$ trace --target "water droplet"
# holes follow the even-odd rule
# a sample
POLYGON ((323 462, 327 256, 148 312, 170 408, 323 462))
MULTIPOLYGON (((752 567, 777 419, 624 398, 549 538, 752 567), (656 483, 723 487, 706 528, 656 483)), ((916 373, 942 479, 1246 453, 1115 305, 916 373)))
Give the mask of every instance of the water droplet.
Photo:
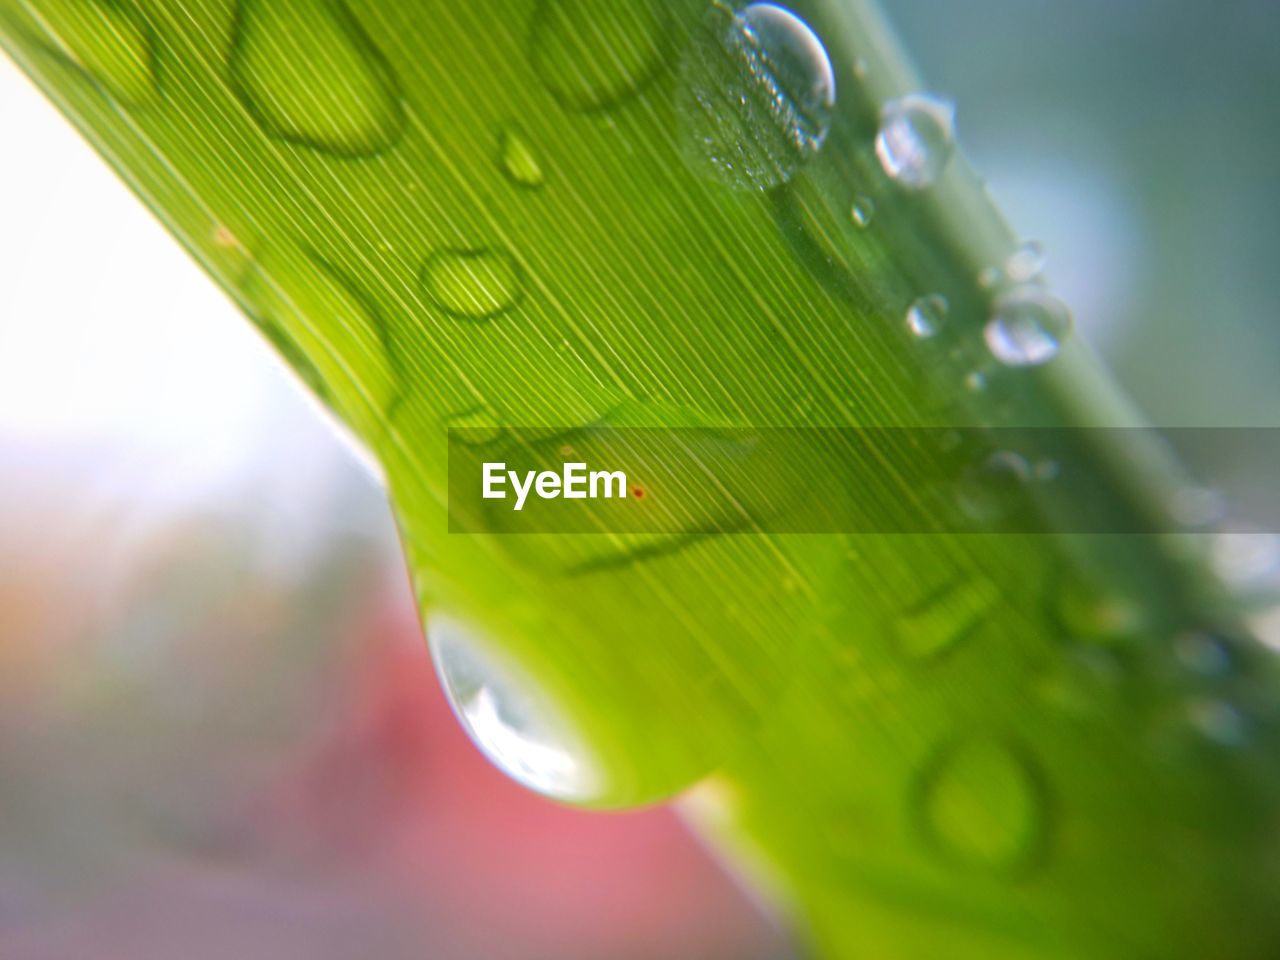
POLYGON ((859 196, 855 200, 851 208, 851 216, 854 223, 859 229, 865 229, 869 227, 874 219, 875 209, 874 203, 869 197, 859 196))
POLYGON ((950 102, 930 94, 911 94, 886 103, 881 110, 880 126, 875 139, 875 150, 883 170, 892 181, 909 190, 920 190, 932 185, 944 169, 954 150, 954 107, 950 102))
POLYGON ((966 867, 998 872, 1023 871, 1033 866, 1043 851, 1047 821, 1043 781, 1027 752, 1001 740, 976 737, 955 741, 938 752, 926 766, 918 784, 920 821, 927 843, 945 858, 966 867))
POLYGON ((999 591, 986 579, 971 579, 947 584, 893 620, 893 630, 898 648, 912 660, 935 657, 951 649, 975 631, 981 624, 983 617, 999 602, 999 591))
POLYGON ((156 83, 154 35, 143 16, 132 5, 98 0, 51 0, 40 5, 40 18, 54 47, 60 55, 99 84, 115 99, 132 103, 141 101, 154 91, 156 83))
POLYGON ((993 314, 984 331, 985 340, 992 355, 1002 363, 1012 366, 1033 366, 1045 363, 1056 355, 1063 340, 1071 330, 1071 317, 1065 306, 1057 299, 1039 289, 1030 289, 1009 294, 997 301, 993 314))
POLYGON ((341 0, 290 0, 286 2, 242 0, 236 16, 229 67, 230 85, 242 104, 266 133, 282 140, 341 156, 356 157, 377 153, 393 145, 403 133, 405 118, 397 76, 341 0))
POLYGON ((440 251, 428 259, 422 268, 420 279, 425 293, 436 306, 453 316, 472 321, 485 321, 505 312, 518 303, 523 294, 523 275, 519 265, 510 253, 492 248, 475 249, 451 249, 440 251))
POLYGON ((1242 745, 1248 740, 1248 730, 1246 722, 1240 711, 1230 703, 1217 699, 1203 699, 1192 702, 1187 709, 1187 717, 1193 728, 1209 741, 1225 747, 1237 747, 1242 745))
POLYGON ((1174 493, 1169 504, 1169 510, 1174 520, 1183 527, 1192 528, 1204 528, 1220 521, 1226 516, 1226 500, 1220 491, 1211 488, 1194 486, 1187 486, 1179 489, 1174 493))
POLYGON ((1212 635, 1197 631, 1185 634, 1177 638, 1174 645, 1175 654, 1179 662, 1187 669, 1203 677, 1220 677, 1230 672, 1232 665, 1231 657, 1225 645, 1218 639, 1212 635))
POLYGON ((988 266, 981 269, 977 276, 977 283, 981 289, 989 291, 994 289, 1002 283, 1003 279, 1003 273, 998 267, 988 266))
POLYGON ((523 187, 536 188, 544 183, 544 175, 542 169, 532 148, 523 136, 513 128, 506 128, 499 133, 499 158, 503 172, 515 183, 523 187))
POLYGON ((1050 605, 1050 613, 1069 639, 1088 641, 1095 644, 1108 644, 1119 643, 1135 638, 1147 625, 1148 619, 1143 608, 1137 601, 1110 585, 1100 585, 1097 580, 1087 578, 1069 569, 1055 582, 1050 605))
POLYGON ((973 392, 980 392, 986 388, 986 378, 985 374, 979 371, 970 371, 965 378, 965 385, 967 389, 973 392))
POLYGON ((547 0, 539 5, 531 37, 531 62, 542 83, 563 106, 574 111, 590 111, 610 107, 640 92, 661 73, 670 56, 673 35, 668 8, 659 0, 547 0))
POLYGON ((452 708, 470 737, 492 763, 522 786, 563 801, 586 802, 600 796, 601 779, 592 756, 539 690, 495 653, 487 650, 465 626, 449 618, 433 616, 428 625, 428 637, 436 669, 452 708))
POLYGON ((827 136, 836 91, 832 66, 821 40, 805 22, 785 8, 769 3, 754 3, 735 14, 719 5, 713 7, 692 41, 682 62, 678 101, 685 152, 692 166, 734 188, 765 190, 787 181, 801 164, 819 151, 827 136))
POLYGON ((1223 581, 1238 588, 1255 587, 1261 585, 1280 571, 1280 538, 1273 534, 1261 532, 1221 532, 1214 535, 1210 544, 1210 560, 1214 570, 1223 581))
POLYGON ((946 320, 949 308, 946 298, 938 294, 929 294, 916 299, 909 307, 906 314, 906 325, 912 334, 920 338, 929 338, 935 335, 946 320))
POLYGON ((958 484, 956 492, 958 504, 964 515, 981 526, 994 524, 1012 515, 1023 502, 1027 484, 1032 475, 1031 467, 1022 455, 1010 450, 999 450, 968 466, 958 484))
POLYGON ((1004 272, 1010 282, 1017 284, 1026 283, 1036 278, 1042 272, 1045 262, 1045 255, 1042 247, 1037 241, 1027 241, 1020 245, 1008 258, 1005 263, 1004 272))

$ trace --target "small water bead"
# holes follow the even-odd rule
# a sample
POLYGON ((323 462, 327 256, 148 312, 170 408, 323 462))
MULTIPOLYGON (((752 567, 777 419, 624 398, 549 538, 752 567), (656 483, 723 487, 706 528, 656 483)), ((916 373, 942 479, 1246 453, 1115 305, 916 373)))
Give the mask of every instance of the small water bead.
POLYGON ((569 802, 587 802, 601 795, 601 780, 594 758, 539 690, 495 654, 486 649, 464 625, 447 617, 432 616, 427 631, 435 666, 451 706, 469 736, 492 763, 521 785, 550 797, 569 802))
POLYGON ((1219 522, 1225 517, 1227 507, 1226 500, 1221 492, 1212 488, 1195 486, 1186 486, 1177 490, 1170 499, 1169 512, 1177 523, 1186 528, 1203 528, 1219 522))
POLYGON ((668 7, 662 0, 542 0, 532 29, 530 58, 537 75, 553 96, 566 108, 576 111, 591 111, 609 108, 638 94, 664 70, 672 53, 673 34, 668 7))
POLYGON ((806 23, 789 10, 771 3, 754 3, 737 13, 714 5, 683 57, 678 101, 685 152, 692 166, 736 189, 767 190, 790 179, 799 165, 818 152, 827 138, 836 92, 833 68, 822 41, 806 23))
POLYGON ((1248 726, 1242 713, 1233 705, 1223 700, 1210 698, 1193 701, 1187 708, 1187 718, 1193 728, 1208 741, 1223 747, 1240 747, 1248 741, 1248 726))
POLYGON ((1174 648, 1177 659, 1185 668, 1203 677, 1222 677, 1232 670, 1232 658, 1225 645, 1217 638, 1212 635, 1196 631, 1185 634, 1175 640, 1174 648))
POLYGON ((1010 282, 1016 284, 1026 283, 1038 277, 1045 265, 1045 254, 1041 245, 1035 241, 1027 241, 1020 245, 1005 261, 1004 272, 1010 282))
POLYGON ((932 185, 943 171, 954 151, 954 106, 948 101, 930 94, 911 94, 886 103, 881 110, 880 125, 875 138, 875 151, 884 172, 891 180, 907 190, 922 190, 932 185))
POLYGON ((966 388, 972 392, 980 392, 985 390, 987 384, 986 375, 980 371, 970 371, 966 376, 964 382, 966 388))
POLYGON ((406 121, 398 78, 345 4, 331 0, 292 0, 285 2, 242 0, 235 22, 228 72, 231 88, 252 117, 266 133, 284 141, 341 156, 356 157, 378 153, 399 141, 406 121))
POLYGON ((1056 356, 1062 342, 1071 331, 1071 315, 1062 302, 1041 289, 1027 289, 1006 295, 997 301, 993 313, 984 330, 984 337, 991 354, 1003 364, 1020 367, 1044 364, 1056 356))
POLYGON ((438 252, 427 260, 421 271, 420 280, 425 293, 436 306, 453 316, 470 321, 487 321, 507 311, 517 304, 523 295, 523 272, 515 259, 508 251, 492 248, 450 249, 438 252))
POLYGON ((906 324, 910 332, 917 337, 923 339, 933 337, 941 328, 948 316, 949 304, 946 298, 939 294, 929 294, 916 299, 909 307, 906 314, 906 324))
POLYGON ((1221 532, 1214 535, 1210 543, 1210 560, 1214 570, 1223 581, 1237 588, 1257 587, 1280 573, 1280 537, 1270 533, 1260 532, 1221 532))
POLYGON ((500 132, 498 145, 500 165, 505 175, 513 182, 522 187, 537 188, 544 183, 544 173, 535 153, 525 138, 515 128, 506 128, 500 132))
POLYGON ((1033 866, 1043 851, 1048 823, 1043 778, 1025 750, 995 738, 975 737, 952 742, 937 753, 926 766, 917 785, 920 824, 927 843, 943 857, 959 865, 988 872, 1021 872, 1033 866))
POLYGON ((988 291, 993 290, 1001 284, 1003 280, 1003 273, 998 267, 988 266, 981 269, 977 276, 977 283, 980 288, 988 291))
POLYGON ((858 196, 851 207, 851 217, 855 225, 860 229, 866 229, 871 225, 875 214, 875 206, 870 197, 858 196))

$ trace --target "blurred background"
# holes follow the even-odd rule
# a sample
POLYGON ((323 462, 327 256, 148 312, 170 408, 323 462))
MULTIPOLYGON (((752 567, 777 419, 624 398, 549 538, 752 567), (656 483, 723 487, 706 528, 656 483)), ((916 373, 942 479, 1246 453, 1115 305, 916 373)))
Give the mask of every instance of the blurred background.
MULTIPOLYGON (((421 638, 386 502, 373 476, 333 433, 254 332, 16 69, 0 59, 0 107, 7 143, 0 155, 0 869, 0 958, 341 958, 730 958, 776 960, 795 955, 785 938, 668 811, 593 816, 558 808, 505 781, 467 742, 443 702, 421 638)), ((1280 217, 1279 7, 1271 0, 1203 4, 1182 0, 972 0, 964 4, 895 0, 889 9, 934 88, 957 99, 961 140, 1018 230, 1049 251, 1048 275, 1075 309, 1078 324, 1157 424, 1280 426, 1280 217)), ((1269 479, 1235 475, 1227 462, 1209 480, 1244 498, 1269 479)))

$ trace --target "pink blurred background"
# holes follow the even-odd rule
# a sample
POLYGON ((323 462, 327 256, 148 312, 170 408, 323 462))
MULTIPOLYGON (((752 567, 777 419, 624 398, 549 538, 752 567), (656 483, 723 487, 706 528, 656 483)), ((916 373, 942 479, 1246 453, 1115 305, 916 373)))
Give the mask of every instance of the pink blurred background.
POLYGON ((386 504, 378 485, 326 428, 257 336, 14 69, 0 60, 0 108, 14 137, 0 167, 0 261, 8 265, 0 292, 0 955, 4 960, 268 958, 566 958, 778 960, 792 955, 783 937, 668 809, 610 816, 572 811, 525 792, 487 764, 460 729, 443 699, 422 639, 386 504))

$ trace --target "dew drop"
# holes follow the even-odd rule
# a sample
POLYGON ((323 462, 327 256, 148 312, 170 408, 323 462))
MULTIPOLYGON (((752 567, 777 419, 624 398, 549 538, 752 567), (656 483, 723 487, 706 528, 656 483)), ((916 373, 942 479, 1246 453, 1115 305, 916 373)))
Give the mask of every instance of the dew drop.
POLYGON ((1236 588, 1247 588, 1260 586, 1280 572, 1280 537, 1270 533, 1237 531, 1233 532, 1220 532, 1214 535, 1210 542, 1210 560, 1214 570, 1223 581, 1236 588))
POLYGON ((1240 747, 1248 740, 1248 729, 1244 717, 1238 709, 1231 704, 1219 699, 1203 699, 1192 702, 1187 709, 1187 716, 1192 728, 1207 740, 1222 747, 1240 747))
POLYGON ((344 157, 359 157, 377 153, 393 145, 403 133, 405 117, 397 76, 341 0, 241 0, 236 17, 229 66, 230 85, 244 107, 267 134, 288 142, 344 157))
POLYGON ((531 37, 531 61, 540 80, 562 105, 573 111, 589 111, 608 108, 637 94, 661 73, 671 53, 672 32, 668 8, 659 0, 545 0, 539 6, 531 37))
POLYGON ((1231 656, 1226 647, 1217 637, 1201 632, 1191 632, 1177 638, 1174 645, 1175 654, 1178 660, 1186 669, 1206 678, 1221 677, 1229 673, 1232 667, 1231 656))
POLYGON ((984 373, 975 370, 968 373, 965 377, 964 383, 966 388, 972 392, 980 392, 986 389, 986 377, 984 373))
POLYGON ((935 657, 951 649, 973 633, 981 625, 983 617, 999 602, 999 591, 986 579, 971 579, 948 584, 898 616, 893 622, 893 631, 899 650, 912 659, 923 659, 935 657))
POLYGON ((1044 268, 1045 256, 1042 246, 1037 241, 1027 241, 1020 245, 1008 258, 1005 263, 1004 273, 1011 283, 1018 284, 1025 283, 1037 278, 1044 268))
POLYGON ((978 272, 977 279, 978 286, 982 289, 987 291, 994 290, 1003 280, 1003 273, 998 267, 988 266, 983 268, 978 272))
POLYGON ((929 338, 934 336, 945 322, 948 314, 949 304, 945 297, 939 294, 929 294, 916 299, 909 307, 906 314, 906 324, 910 332, 918 338, 929 338))
POLYGON ((510 253, 492 248, 474 249, 447 249, 434 254, 425 263, 419 277, 425 293, 434 304, 452 316, 472 321, 486 321, 507 311, 519 302, 523 294, 523 275, 519 265, 510 253))
POLYGON ((678 103, 685 154, 694 168, 736 189, 768 190, 790 179, 800 165, 818 152, 827 138, 836 92, 834 74, 825 46, 811 28, 791 11, 772 3, 754 3, 736 14, 719 5, 713 6, 683 57, 678 103))
POLYGON ((1057 353, 1061 343, 1071 330, 1071 316, 1063 303, 1054 297, 1038 289, 1030 289, 1009 294, 997 301, 993 313, 984 330, 984 336, 988 347, 993 356, 1002 363, 1011 366, 1034 366, 1049 362, 1057 353))
POLYGON ((593 757, 542 693, 496 654, 484 648, 463 624, 437 615, 428 623, 429 642, 437 672, 450 704, 471 739, 494 765, 525 787, 558 800, 586 803, 601 794, 601 779, 593 757))
POLYGON ((1114 587, 1086 579, 1078 573, 1067 571, 1053 585, 1049 613, 1069 639, 1104 646, 1123 643, 1137 636, 1148 624, 1148 616, 1143 608, 1136 600, 1114 587))
POLYGON ((49 0, 40 5, 40 17, 56 49, 60 54, 94 80, 113 97, 124 102, 136 103, 146 98, 156 87, 155 48, 154 36, 142 15, 129 3, 117 3, 100 0, 49 0))
POLYGON ((499 133, 499 160, 503 171, 510 180, 522 187, 533 188, 541 186, 544 181, 544 173, 532 148, 524 137, 514 128, 506 128, 499 133))
POLYGON ((1026 752, 1000 740, 976 736, 950 743, 936 754, 926 766, 918 784, 919 815, 926 842, 943 857, 962 866, 994 872, 1022 871, 1034 865, 1044 846, 1047 816, 1042 779, 1026 752))
POLYGON ((880 124, 875 140, 875 150, 885 175, 907 190, 922 190, 932 185, 944 169, 954 150, 954 106, 948 101, 930 94, 911 94, 885 103, 881 111, 880 124))
POLYGON ((870 197, 858 196, 851 207, 851 217, 855 225, 860 229, 866 229, 871 225, 875 214, 875 206, 870 197))

